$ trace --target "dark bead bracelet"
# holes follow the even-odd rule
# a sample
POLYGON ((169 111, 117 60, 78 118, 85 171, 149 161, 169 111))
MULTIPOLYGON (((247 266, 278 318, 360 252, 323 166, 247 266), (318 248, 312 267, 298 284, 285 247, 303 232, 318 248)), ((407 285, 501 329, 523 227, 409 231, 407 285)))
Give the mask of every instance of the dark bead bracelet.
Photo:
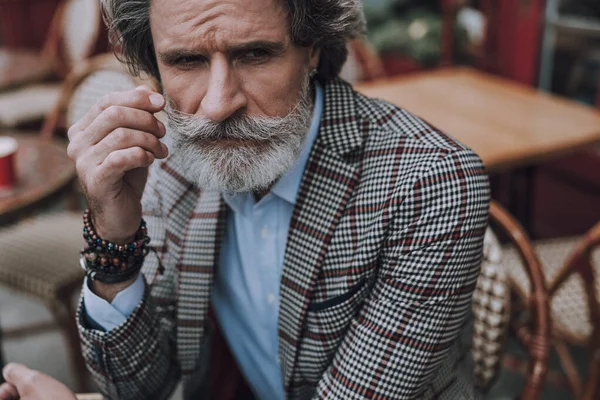
POLYGON ((144 260, 150 249, 149 248, 150 239, 147 235, 147 229, 145 221, 142 219, 138 230, 135 236, 134 241, 128 244, 119 244, 104 240, 98 236, 93 225, 89 208, 84 212, 83 219, 84 225, 83 234, 86 244, 81 253, 80 263, 89 279, 96 280, 106 283, 117 283, 126 281, 135 275, 142 267, 144 260))

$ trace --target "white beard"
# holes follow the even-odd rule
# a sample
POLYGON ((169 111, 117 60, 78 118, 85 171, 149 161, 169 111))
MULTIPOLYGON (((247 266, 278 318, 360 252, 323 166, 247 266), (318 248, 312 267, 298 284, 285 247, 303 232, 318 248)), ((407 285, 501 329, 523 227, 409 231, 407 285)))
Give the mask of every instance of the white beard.
POLYGON ((310 94, 310 81, 308 77, 303 84, 297 105, 285 117, 276 117, 236 116, 220 123, 215 123, 207 118, 183 113, 173 108, 168 101, 165 110, 169 119, 173 153, 181 162, 182 172, 185 178, 203 189, 229 193, 265 190, 292 167, 302 149, 303 143, 311 123, 312 109, 312 102, 310 94), (237 140, 249 140, 248 144, 227 145, 219 142, 224 139, 237 140))

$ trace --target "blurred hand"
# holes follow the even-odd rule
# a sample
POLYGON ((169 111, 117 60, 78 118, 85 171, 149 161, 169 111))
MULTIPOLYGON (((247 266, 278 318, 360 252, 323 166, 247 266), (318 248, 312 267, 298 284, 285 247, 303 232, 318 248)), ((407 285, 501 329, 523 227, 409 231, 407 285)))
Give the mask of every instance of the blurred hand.
POLYGON ((62 383, 46 375, 28 368, 20 364, 10 363, 3 370, 3 375, 6 382, 0 386, 0 400, 76 400, 75 395, 62 383))
POLYGON ((168 153, 167 147, 158 140, 166 134, 166 128, 153 114, 163 109, 165 102, 163 96, 145 85, 129 91, 111 93, 101 100, 70 128, 68 133, 70 142, 68 148, 69 157, 75 162, 78 175, 91 209, 96 232, 105 240, 124 244, 133 239, 141 220, 141 197, 146 183, 149 165, 157 158, 165 158, 168 153))

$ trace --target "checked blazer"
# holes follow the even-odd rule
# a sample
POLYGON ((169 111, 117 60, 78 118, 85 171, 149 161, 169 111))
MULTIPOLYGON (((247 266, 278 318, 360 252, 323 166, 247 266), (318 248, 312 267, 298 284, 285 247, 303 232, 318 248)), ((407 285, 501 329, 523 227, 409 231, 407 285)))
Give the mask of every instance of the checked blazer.
MULTIPOLYGON (((388 103, 364 97, 339 79, 325 85, 325 103, 320 129, 307 162, 290 226, 283 267, 278 331, 279 360, 287 399, 466 399, 474 397, 469 375, 458 367, 465 354, 457 336, 467 316, 482 257, 482 243, 487 222, 489 197, 488 180, 480 160, 472 151, 411 114, 388 103)), ((126 322, 107 333, 95 330, 85 324, 83 300, 79 306, 78 320, 85 360, 101 392, 109 399, 166 399, 179 379, 183 379, 185 399, 211 398, 206 388, 212 326, 207 316, 216 265, 228 210, 220 194, 199 190, 182 176, 176 154, 152 166, 142 203, 153 248, 143 267, 146 284, 144 298, 126 322)))

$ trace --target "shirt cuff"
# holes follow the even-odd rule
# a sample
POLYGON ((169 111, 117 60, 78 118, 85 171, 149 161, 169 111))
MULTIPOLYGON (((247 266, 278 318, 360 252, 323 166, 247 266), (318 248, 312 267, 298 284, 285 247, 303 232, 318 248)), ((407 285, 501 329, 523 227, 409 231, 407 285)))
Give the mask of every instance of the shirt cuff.
POLYGON ((93 293, 89 287, 87 277, 85 278, 83 287, 84 295, 85 317, 93 323, 90 325, 98 325, 106 331, 109 331, 121 325, 133 312, 143 298, 145 287, 142 274, 139 274, 133 284, 118 293, 111 303, 93 293))

